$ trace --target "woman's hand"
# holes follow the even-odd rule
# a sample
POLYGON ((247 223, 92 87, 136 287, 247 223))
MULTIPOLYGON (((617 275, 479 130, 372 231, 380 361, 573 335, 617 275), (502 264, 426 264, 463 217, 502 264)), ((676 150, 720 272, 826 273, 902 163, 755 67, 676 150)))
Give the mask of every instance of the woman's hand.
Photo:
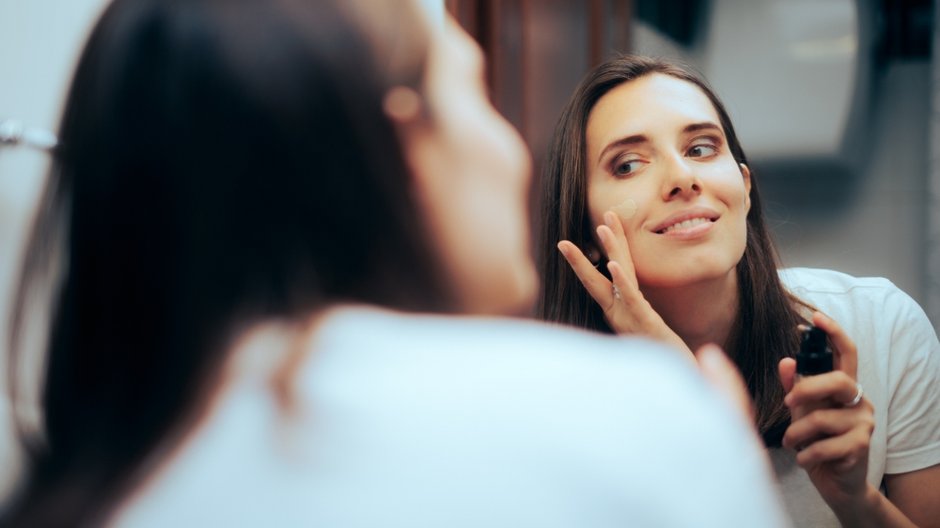
POLYGON ((783 438, 783 447, 798 450, 796 462, 806 470, 811 480, 822 496, 843 522, 861 513, 859 509, 872 500, 872 492, 877 493, 866 481, 870 442, 874 424, 874 411, 869 401, 864 398, 852 404, 861 389, 857 382, 857 351, 854 343, 833 320, 818 312, 813 315, 813 323, 827 333, 834 348, 834 370, 828 373, 805 377, 795 383, 795 360, 787 358, 780 361, 779 371, 783 387, 788 393, 784 401, 791 411, 792 421, 783 438))
POLYGON ((613 212, 609 211, 603 215, 605 224, 597 227, 597 233, 608 259, 607 267, 612 281, 599 272, 578 247, 569 241, 559 241, 558 248, 589 293, 602 309, 607 322, 617 334, 639 334, 664 341, 692 354, 688 347, 676 333, 672 331, 644 297, 639 287, 631 254, 620 219, 613 212))

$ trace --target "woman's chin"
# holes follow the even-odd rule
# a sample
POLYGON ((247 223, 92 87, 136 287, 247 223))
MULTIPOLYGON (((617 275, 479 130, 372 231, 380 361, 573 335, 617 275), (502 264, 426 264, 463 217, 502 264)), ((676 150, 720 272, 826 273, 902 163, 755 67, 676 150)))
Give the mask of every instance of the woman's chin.
POLYGON ((678 289, 686 288, 711 282, 725 278, 734 273, 734 268, 722 269, 691 269, 659 270, 655 273, 647 274, 638 274, 638 280, 641 290, 648 289, 655 290, 678 289))

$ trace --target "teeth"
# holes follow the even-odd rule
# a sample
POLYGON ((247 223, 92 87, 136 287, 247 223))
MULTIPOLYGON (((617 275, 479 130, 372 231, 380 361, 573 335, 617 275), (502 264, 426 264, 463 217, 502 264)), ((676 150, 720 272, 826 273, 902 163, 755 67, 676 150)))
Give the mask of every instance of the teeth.
POLYGON ((668 227, 663 230, 662 233, 667 233, 671 231, 678 230, 687 229, 710 221, 709 219, 703 218, 694 218, 679 222, 668 227))

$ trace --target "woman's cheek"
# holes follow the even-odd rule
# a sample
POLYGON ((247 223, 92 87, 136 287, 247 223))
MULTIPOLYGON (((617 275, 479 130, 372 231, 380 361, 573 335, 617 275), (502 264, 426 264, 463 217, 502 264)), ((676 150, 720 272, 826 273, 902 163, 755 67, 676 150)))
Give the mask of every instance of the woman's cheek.
POLYGON ((631 257, 637 281, 641 287, 647 285, 656 283, 657 271, 657 267, 648 265, 647 259, 643 257, 647 254, 643 248, 635 245, 631 245, 631 257))

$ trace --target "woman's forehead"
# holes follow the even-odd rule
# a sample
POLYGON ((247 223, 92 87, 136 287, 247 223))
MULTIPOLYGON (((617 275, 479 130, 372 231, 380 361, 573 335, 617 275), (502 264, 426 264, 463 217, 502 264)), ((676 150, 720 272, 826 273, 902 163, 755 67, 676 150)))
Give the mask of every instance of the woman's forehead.
POLYGON ((719 116, 710 99, 700 87, 691 82, 664 74, 654 73, 620 84, 603 95, 592 108, 586 124, 586 138, 589 144, 608 141, 617 138, 660 131, 679 131, 689 124, 706 122, 719 123, 719 116))

